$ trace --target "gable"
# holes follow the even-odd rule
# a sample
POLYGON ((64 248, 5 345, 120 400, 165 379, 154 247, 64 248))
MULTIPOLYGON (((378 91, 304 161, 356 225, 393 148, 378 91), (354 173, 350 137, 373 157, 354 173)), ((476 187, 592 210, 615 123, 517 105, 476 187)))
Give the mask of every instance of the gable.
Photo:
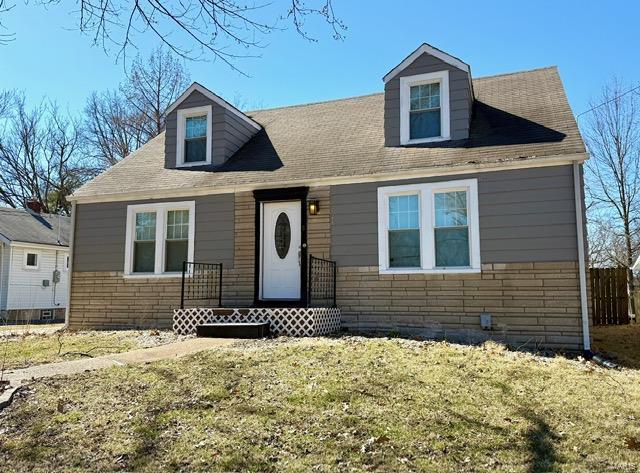
POLYGON ((385 83, 392 79, 422 56, 425 54, 439 60, 441 62, 457 68, 469 75, 471 74, 469 65, 457 58, 428 44, 424 43, 419 47, 383 77, 385 83))
POLYGON ((261 129, 259 124, 222 99, 195 82, 168 110, 166 122, 165 151, 165 169, 177 169, 177 154, 180 129, 178 119, 182 111, 198 108, 210 110, 210 122, 211 136, 208 144, 210 156, 210 166, 214 167, 222 164, 228 159, 254 135, 261 129))
POLYGON ((462 140, 468 138, 474 97, 469 67, 460 61, 456 59, 461 64, 453 64, 441 58, 442 54, 436 56, 420 48, 385 76, 385 145, 393 147, 401 145, 400 133, 401 121, 401 79, 410 77, 447 71, 448 77, 448 87, 449 127, 451 140, 462 140), (461 69, 460 65, 467 66, 461 69))

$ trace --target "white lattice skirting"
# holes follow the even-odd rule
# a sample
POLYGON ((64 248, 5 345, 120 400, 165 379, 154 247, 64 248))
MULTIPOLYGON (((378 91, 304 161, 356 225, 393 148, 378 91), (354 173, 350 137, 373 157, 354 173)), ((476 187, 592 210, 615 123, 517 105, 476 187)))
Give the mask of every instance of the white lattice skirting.
POLYGON ((328 334, 339 330, 341 321, 341 313, 339 308, 249 308, 245 309, 188 308, 184 309, 175 309, 173 319, 173 329, 175 333, 180 335, 195 334, 197 325, 208 323, 259 323, 268 322, 272 333, 281 335, 296 336, 319 336, 328 334))

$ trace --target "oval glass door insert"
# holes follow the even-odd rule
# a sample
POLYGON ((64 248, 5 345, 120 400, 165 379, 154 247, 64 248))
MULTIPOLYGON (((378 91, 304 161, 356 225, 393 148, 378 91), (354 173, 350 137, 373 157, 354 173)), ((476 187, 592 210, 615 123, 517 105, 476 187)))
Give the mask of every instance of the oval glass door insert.
POLYGON ((284 259, 288 253, 291 240, 291 230, 289 218, 285 212, 281 212, 277 218, 275 226, 275 230, 274 241, 277 254, 282 259, 284 259))

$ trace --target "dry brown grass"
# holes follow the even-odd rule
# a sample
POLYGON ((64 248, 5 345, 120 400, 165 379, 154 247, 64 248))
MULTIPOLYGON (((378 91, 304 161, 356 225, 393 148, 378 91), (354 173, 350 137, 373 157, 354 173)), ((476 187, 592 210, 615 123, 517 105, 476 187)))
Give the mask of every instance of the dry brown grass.
POLYGON ((614 326, 596 326, 592 327, 592 338, 593 350, 598 353, 601 353, 624 367, 636 369, 640 369, 640 324, 636 323, 635 324, 614 326))
POLYGON ((8 471, 391 471, 506 471, 510 472, 583 471, 636 471, 640 461, 640 373, 633 370, 609 371, 582 360, 540 357, 511 352, 494 343, 478 347, 396 339, 344 337, 335 339, 278 339, 213 350, 183 359, 34 382, 0 416, 0 465, 8 471))

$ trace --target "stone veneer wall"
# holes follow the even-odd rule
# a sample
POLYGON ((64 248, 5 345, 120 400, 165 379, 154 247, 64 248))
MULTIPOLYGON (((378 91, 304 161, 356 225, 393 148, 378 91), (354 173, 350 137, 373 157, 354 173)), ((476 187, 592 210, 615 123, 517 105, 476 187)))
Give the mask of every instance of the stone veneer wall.
MULTIPOLYGON (((75 329, 149 327, 170 328, 172 324, 173 310, 180 307, 180 278, 123 278, 122 272, 81 272, 73 271, 70 328, 75 329)), ((235 194, 234 241, 234 268, 224 267, 223 276, 223 305, 229 307, 247 307, 253 305, 255 250, 255 200, 251 191, 235 194)), ((329 257, 330 245, 330 216, 329 187, 310 188, 309 199, 319 200, 320 212, 314 216, 308 216, 308 245, 309 253, 319 257, 329 257)), ((197 306, 198 302, 191 302, 188 306, 197 306)))
POLYGON ((582 350, 582 342, 578 267, 577 262, 550 262, 546 263, 482 264, 482 273, 449 275, 438 274, 378 275, 378 267, 339 267, 338 272, 338 305, 342 310, 342 324, 349 328, 363 330, 409 332, 431 338, 443 338, 457 341, 474 342, 490 338, 514 345, 541 346, 559 349, 582 350), (480 327, 480 314, 484 312, 492 314, 493 330, 484 332, 480 327))

